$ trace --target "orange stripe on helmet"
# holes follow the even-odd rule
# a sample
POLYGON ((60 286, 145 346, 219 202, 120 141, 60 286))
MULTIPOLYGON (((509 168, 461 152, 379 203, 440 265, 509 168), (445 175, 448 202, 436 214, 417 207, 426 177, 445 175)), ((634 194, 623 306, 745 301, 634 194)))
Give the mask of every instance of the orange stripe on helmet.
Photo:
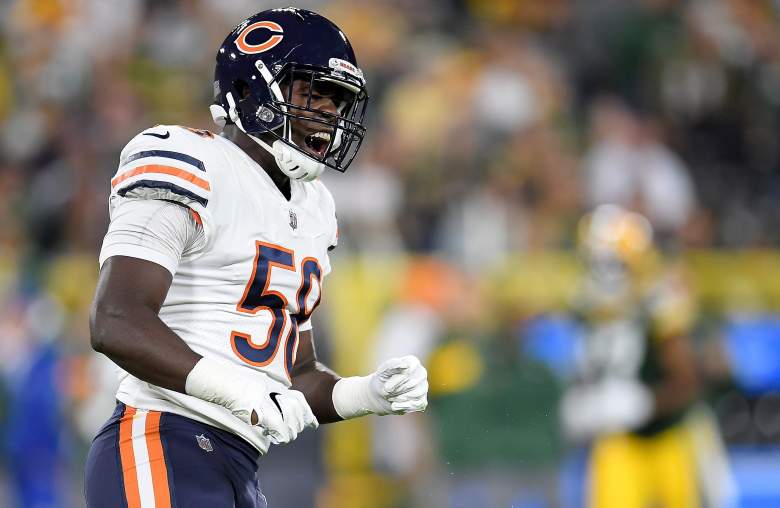
POLYGON ((119 430, 119 439, 120 457, 123 476, 125 494, 128 508, 141 508, 140 496, 132 438, 132 430, 133 420, 136 413, 136 409, 127 405, 120 421, 119 430))
POLYGON ((247 36, 253 31, 260 28, 265 28, 272 32, 279 34, 283 34, 283 29, 279 24, 272 21, 261 21, 251 24, 242 30, 236 38, 235 43, 239 50, 247 54, 255 54, 264 52, 270 50, 282 41, 284 35, 273 35, 266 41, 260 44, 249 44, 246 40, 247 36))
POLYGON ((127 179, 140 174, 152 173, 165 174, 177 177, 187 181, 207 191, 210 191, 210 184, 206 181, 186 171, 170 166, 152 164, 148 165, 140 166, 121 174, 111 181, 112 188, 117 186, 118 184, 127 179))
POLYGON ((161 413, 156 411, 149 411, 145 423, 145 432, 147 448, 149 456, 155 502, 155 508, 170 508, 171 504, 167 470, 163 449, 160 437, 160 421, 161 413))

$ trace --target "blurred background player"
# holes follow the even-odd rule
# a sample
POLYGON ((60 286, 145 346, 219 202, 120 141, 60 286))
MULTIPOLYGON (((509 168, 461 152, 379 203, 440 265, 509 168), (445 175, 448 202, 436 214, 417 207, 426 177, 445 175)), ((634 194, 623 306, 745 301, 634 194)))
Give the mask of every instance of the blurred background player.
POLYGON ((583 218, 579 226, 579 250, 585 270, 573 311, 581 326, 582 334, 574 375, 561 403, 561 417, 565 432, 570 438, 590 443, 587 473, 588 506, 595 508, 640 508, 650 506, 669 508, 695 508, 701 506, 699 477, 694 445, 686 425, 686 415, 699 395, 700 383, 690 334, 697 313, 680 273, 662 269, 654 243, 652 226, 643 216, 614 205, 602 205, 583 218))

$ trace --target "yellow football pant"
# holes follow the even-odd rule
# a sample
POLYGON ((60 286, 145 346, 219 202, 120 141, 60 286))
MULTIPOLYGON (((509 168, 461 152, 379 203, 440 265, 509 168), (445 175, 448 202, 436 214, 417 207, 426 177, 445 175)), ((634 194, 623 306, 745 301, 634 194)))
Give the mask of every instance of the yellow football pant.
POLYGON ((590 483, 589 508, 699 508, 700 504, 697 486, 697 473, 693 448, 689 438, 682 428, 676 426, 655 436, 646 438, 623 434, 605 436, 597 440, 594 444, 589 463, 589 479, 590 483))

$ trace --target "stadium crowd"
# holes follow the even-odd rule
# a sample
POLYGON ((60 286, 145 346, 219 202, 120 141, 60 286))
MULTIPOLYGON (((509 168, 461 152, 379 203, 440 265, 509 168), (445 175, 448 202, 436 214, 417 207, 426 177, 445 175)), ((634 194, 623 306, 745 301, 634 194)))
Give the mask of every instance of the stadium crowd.
MULTIPOLYGON (((441 362, 440 379, 468 383, 467 375, 455 380, 445 367, 471 355, 454 347, 436 353, 436 343, 444 334, 487 335, 474 348, 491 351, 472 370, 491 369, 511 381, 500 384, 513 403, 554 407, 559 389, 551 371, 527 359, 514 361, 519 322, 564 300, 548 297, 547 279, 494 297, 485 279, 520 254, 548 275, 572 263, 550 264, 550 259, 574 257, 579 217, 600 204, 617 204, 646 215, 665 254, 675 257, 689 252, 758 249, 771 253, 780 243, 780 2, 769 0, 526 0, 375 0, 301 0, 295 5, 324 13, 348 33, 367 78, 371 98, 367 141, 348 173, 324 175, 338 205, 341 243, 334 255, 338 267, 353 278, 377 263, 396 276, 385 290, 354 280, 326 284, 326 304, 318 318, 331 332, 320 333, 337 364, 353 367, 341 338, 344 308, 352 303, 377 307, 371 336, 381 345, 394 338, 441 362), (399 269, 398 261, 430 256, 440 261, 399 269), (502 301, 525 291, 524 307, 502 301), (417 336, 392 328, 415 323, 417 336)), ((87 317, 97 270, 97 254, 108 223, 107 200, 120 149, 136 132, 158 123, 213 129, 207 107, 212 99, 213 55, 229 27, 250 13, 278 5, 271 1, 12 0, 0 3, 0 329, 0 437, 3 477, 0 504, 35 499, 39 506, 80 506, 80 469, 87 443, 111 407, 111 371, 89 351, 87 317)), ((550 412, 519 411, 511 417, 528 435, 498 438, 475 458, 447 450, 447 426, 433 418, 413 420, 412 428, 373 428, 374 435, 404 435, 424 453, 366 438, 370 452, 350 450, 343 438, 306 441, 306 453, 324 446, 324 472, 315 467, 307 478, 322 506, 431 506, 420 500, 450 475, 450 460, 472 461, 472 477, 501 490, 513 481, 537 490, 512 506, 556 506, 553 481, 563 453, 550 412), (523 469, 543 465, 522 480, 506 480, 506 469, 492 470, 495 458, 523 469), (364 489, 386 501, 337 503, 332 500, 364 489), (443 436, 441 447, 431 446, 426 436, 443 436)), ((705 308, 697 333, 711 337, 728 312, 744 311, 757 292, 735 276, 724 302, 705 308)), ((742 426, 725 438, 750 443, 780 443, 780 428, 759 436, 742 426)), ((700 354, 719 384, 724 360, 707 349, 700 354)), ((754 402, 732 395, 723 402, 731 416, 754 402)), ((501 397, 494 395, 490 424, 501 429, 501 397)), ((773 285, 760 309, 780 310, 773 285)), ((366 357, 383 355, 370 350, 369 336, 359 345, 366 357)))

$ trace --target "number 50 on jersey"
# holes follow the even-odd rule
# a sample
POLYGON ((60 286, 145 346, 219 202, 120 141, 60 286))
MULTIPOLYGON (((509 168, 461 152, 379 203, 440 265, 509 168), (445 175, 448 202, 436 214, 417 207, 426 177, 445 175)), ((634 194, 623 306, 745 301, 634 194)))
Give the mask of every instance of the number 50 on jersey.
POLYGON ((253 272, 247 284, 243 295, 236 308, 238 312, 255 315, 261 312, 269 312, 272 318, 265 341, 260 345, 255 345, 250 334, 233 330, 230 338, 232 348, 236 355, 250 365, 261 367, 271 364, 281 348, 284 352, 286 375, 290 378, 297 350, 298 338, 298 325, 308 320, 320 301, 322 269, 316 258, 308 257, 303 259, 300 266, 301 280, 295 296, 297 307, 297 313, 290 315, 288 298, 280 292, 270 289, 274 269, 297 272, 293 251, 277 245, 256 241, 256 253, 253 265, 253 272), (317 284, 317 299, 308 309, 306 303, 315 283, 317 284), (284 330, 288 329, 286 336, 281 341, 284 330))

